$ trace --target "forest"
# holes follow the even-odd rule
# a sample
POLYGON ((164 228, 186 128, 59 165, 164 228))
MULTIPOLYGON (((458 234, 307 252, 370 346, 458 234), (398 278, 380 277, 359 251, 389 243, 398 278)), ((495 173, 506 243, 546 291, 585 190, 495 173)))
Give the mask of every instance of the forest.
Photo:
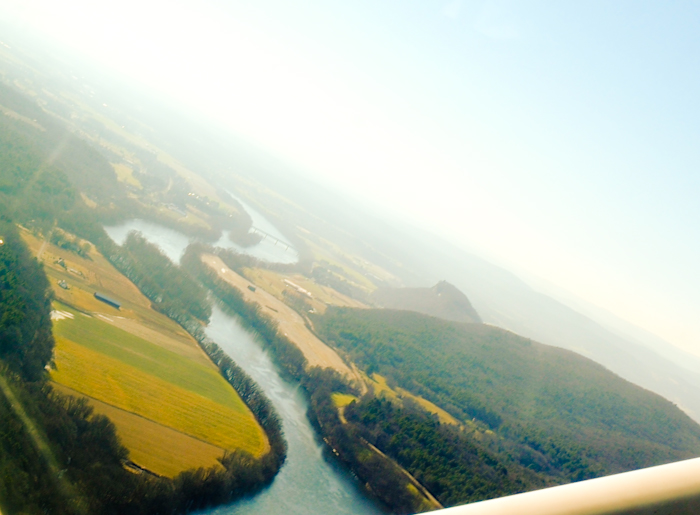
POLYGON ((15 227, 9 221, 0 219, 0 238, 3 242, 0 246, 0 359, 15 373, 26 380, 34 381, 43 377, 44 367, 51 361, 54 343, 51 331, 49 284, 41 266, 30 254, 20 237, 15 227))
POLYGON ((182 269, 173 263, 154 245, 148 242, 139 234, 131 233, 122 247, 109 257, 110 261, 149 298, 157 309, 175 320, 184 320, 189 316, 204 322, 208 322, 211 312, 211 307, 207 298, 206 290, 182 269))
MULTIPOLYGON (((385 398, 368 396, 347 406, 344 413, 347 420, 347 426, 357 432, 364 439, 393 458, 419 481, 445 506, 449 506, 499 497, 550 485, 554 480, 509 460, 504 452, 499 452, 498 443, 488 435, 477 438, 449 424, 443 424, 434 416, 417 406, 404 403, 403 407, 385 398)), ((522 450, 513 445, 510 450, 517 453, 522 450)))
MULTIPOLYGON (((673 404, 612 374, 603 367, 572 352, 540 344, 493 326, 450 322, 412 312, 329 308, 326 314, 313 316, 314 325, 325 340, 344 352, 368 373, 377 372, 396 384, 441 406, 467 426, 473 424, 483 432, 497 435, 495 450, 503 456, 510 455, 515 463, 561 482, 575 481, 696 456, 700 446, 700 428, 673 404)), ((372 421, 378 411, 400 417, 390 423, 399 424, 402 415, 386 407, 363 402, 349 410, 381 442, 382 425, 372 421)), ((426 455, 416 470, 417 475, 429 474, 435 457, 426 455)), ((408 459, 408 450, 395 447, 394 455, 399 461, 408 459)))

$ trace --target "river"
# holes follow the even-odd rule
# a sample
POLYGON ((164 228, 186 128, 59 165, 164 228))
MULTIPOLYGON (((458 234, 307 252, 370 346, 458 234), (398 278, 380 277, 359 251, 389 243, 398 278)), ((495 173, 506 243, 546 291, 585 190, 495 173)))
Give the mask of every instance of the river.
MULTIPOLYGON (((357 480, 344 470, 323 458, 323 444, 316 435, 306 416, 308 404, 298 385, 285 381, 279 374, 270 357, 251 332, 246 331, 234 317, 228 315, 215 306, 206 333, 214 341, 257 382, 270 399, 281 418, 288 449, 286 462, 270 486, 252 498, 241 500, 230 505, 203 512, 214 515, 296 515, 326 515, 331 514, 378 515, 383 512, 362 494, 357 480)), ((178 263, 190 240, 182 234, 152 223, 134 219, 119 225, 105 228, 110 237, 121 245, 132 230, 139 230, 147 240, 159 246, 173 262, 178 263)), ((246 249, 236 249, 260 257, 265 254, 272 260, 289 262, 290 256, 297 256, 279 245, 271 246, 264 240, 257 245, 246 249)), ((253 224, 271 234, 262 223, 257 212, 253 224)))
POLYGON ((264 237, 258 244, 250 247, 243 247, 230 240, 226 231, 215 245, 225 248, 231 248, 239 252, 247 254, 266 261, 280 263, 295 263, 298 259, 298 254, 294 247, 282 233, 263 215, 251 206, 227 190, 226 192, 241 205, 251 218, 253 228, 263 233, 264 237))
POLYGON ((254 497, 212 510, 204 513, 220 515, 238 514, 253 515, 320 515, 335 514, 372 515, 382 512, 360 492, 358 482, 347 473, 322 457, 322 445, 306 417, 307 401, 299 387, 281 378, 267 353, 261 347, 260 343, 233 318, 215 307, 206 333, 258 383, 275 407, 281 418, 288 447, 287 459, 271 486, 254 497))
MULTIPOLYGON (((266 235, 257 245, 246 247, 237 244, 230 239, 228 231, 224 231, 218 241, 213 244, 217 247, 228 248, 270 262, 287 264, 298 262, 298 254, 295 248, 277 228, 259 212, 243 201, 227 191, 227 193, 240 203, 252 219, 253 227, 266 235)), ((187 247, 194 239, 176 231, 151 222, 139 219, 131 219, 118 225, 112 226, 104 226, 106 231, 113 241, 120 245, 124 243, 129 233, 133 231, 139 232, 149 241, 158 245, 171 261, 178 264, 187 247)))

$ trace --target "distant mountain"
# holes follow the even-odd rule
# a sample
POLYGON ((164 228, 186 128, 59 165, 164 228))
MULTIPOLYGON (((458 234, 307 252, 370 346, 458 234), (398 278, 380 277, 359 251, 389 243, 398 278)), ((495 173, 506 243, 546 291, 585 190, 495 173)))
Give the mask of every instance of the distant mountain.
POLYGON ((573 294, 550 283, 532 278, 526 278, 533 288, 559 301, 563 304, 591 319, 619 337, 648 349, 692 373, 700 378, 700 356, 688 352, 674 345, 660 337, 648 331, 622 319, 606 309, 597 306, 577 297, 573 294))
POLYGON ((543 343, 571 350, 598 362, 625 379, 663 396, 678 405, 696 421, 700 423, 700 363, 696 364, 695 358, 655 339, 640 335, 644 331, 623 327, 576 305, 572 307, 535 289, 511 272, 480 257, 456 247, 442 238, 398 223, 382 223, 375 219, 365 221, 363 230, 352 228, 383 254, 401 261, 401 267, 387 268, 409 285, 435 281, 446 278, 467 294, 484 323, 498 326, 543 343))
POLYGON ((411 312, 380 309, 329 308, 325 315, 314 315, 314 325, 323 339, 341 350, 361 368, 370 373, 376 372, 396 384, 439 405, 466 424, 486 424, 506 447, 512 444, 519 452, 505 452, 509 459, 538 472, 566 481, 583 479, 698 456, 700 452, 700 426, 669 401, 623 379, 589 359, 567 350, 538 343, 505 330, 483 324, 463 324, 445 321, 411 312))
POLYGON ((378 290, 372 295, 371 300, 380 307, 401 310, 408 310, 452 321, 468 323, 481 323, 481 319, 465 294, 453 285, 446 281, 441 281, 431 288, 383 288, 378 290))

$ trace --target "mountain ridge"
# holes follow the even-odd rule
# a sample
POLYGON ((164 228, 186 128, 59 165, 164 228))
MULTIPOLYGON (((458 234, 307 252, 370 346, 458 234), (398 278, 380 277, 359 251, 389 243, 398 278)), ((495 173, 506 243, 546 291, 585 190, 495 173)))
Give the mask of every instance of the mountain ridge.
POLYGON ((700 426, 670 401, 615 374, 599 363, 568 350, 540 343, 500 328, 484 324, 460 324, 410 312, 381 309, 330 308, 324 315, 314 315, 314 323, 324 339, 344 352, 361 367, 385 376, 415 394, 421 395, 466 422, 475 417, 497 432, 514 435, 523 430, 540 451, 547 453, 536 441, 541 438, 562 449, 579 448, 582 456, 601 467, 601 473, 619 472, 625 467, 651 466, 656 460, 675 459, 697 455, 700 450, 700 426), (637 446, 649 455, 629 451, 637 446), (573 446, 561 446, 564 441, 573 446), (651 443, 648 450, 644 441, 651 443))

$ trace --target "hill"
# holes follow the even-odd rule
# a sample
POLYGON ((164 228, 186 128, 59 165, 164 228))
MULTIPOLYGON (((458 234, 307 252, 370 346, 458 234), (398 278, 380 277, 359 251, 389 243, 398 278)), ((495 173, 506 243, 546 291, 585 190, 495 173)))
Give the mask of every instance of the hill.
MULTIPOLYGON (((397 385, 438 405, 463 423, 462 436, 449 436, 455 450, 484 441, 483 435, 495 435, 494 443, 490 443, 491 460, 508 468, 516 465, 538 473, 543 481, 568 482, 693 457, 700 454, 700 427, 672 403, 617 376, 590 360, 569 351, 541 344, 492 326, 451 322, 406 311, 329 308, 325 314, 313 316, 313 323, 322 338, 343 352, 368 373, 378 373, 397 385), (456 446, 455 439, 464 441, 456 446)), ((408 440, 397 447, 395 438, 385 440, 385 451, 417 477, 424 477, 425 484, 443 503, 476 499, 469 492, 455 493, 460 485, 443 485, 430 482, 457 472, 463 464, 452 463, 447 454, 437 474, 434 468, 439 461, 437 451, 425 453, 425 446, 416 446, 416 455, 407 451, 418 436, 400 430, 408 440)), ((377 405, 375 401, 361 401, 349 413, 362 429, 382 443, 382 434, 404 427, 406 415, 386 406, 377 405)), ((521 481, 525 487, 533 481, 521 481)))
POLYGON ((468 323, 480 323, 481 319, 465 294, 453 285, 446 281, 441 281, 431 288, 385 288, 377 290, 372 294, 371 299, 375 304, 385 308, 401 310, 408 310, 452 321, 468 323))

